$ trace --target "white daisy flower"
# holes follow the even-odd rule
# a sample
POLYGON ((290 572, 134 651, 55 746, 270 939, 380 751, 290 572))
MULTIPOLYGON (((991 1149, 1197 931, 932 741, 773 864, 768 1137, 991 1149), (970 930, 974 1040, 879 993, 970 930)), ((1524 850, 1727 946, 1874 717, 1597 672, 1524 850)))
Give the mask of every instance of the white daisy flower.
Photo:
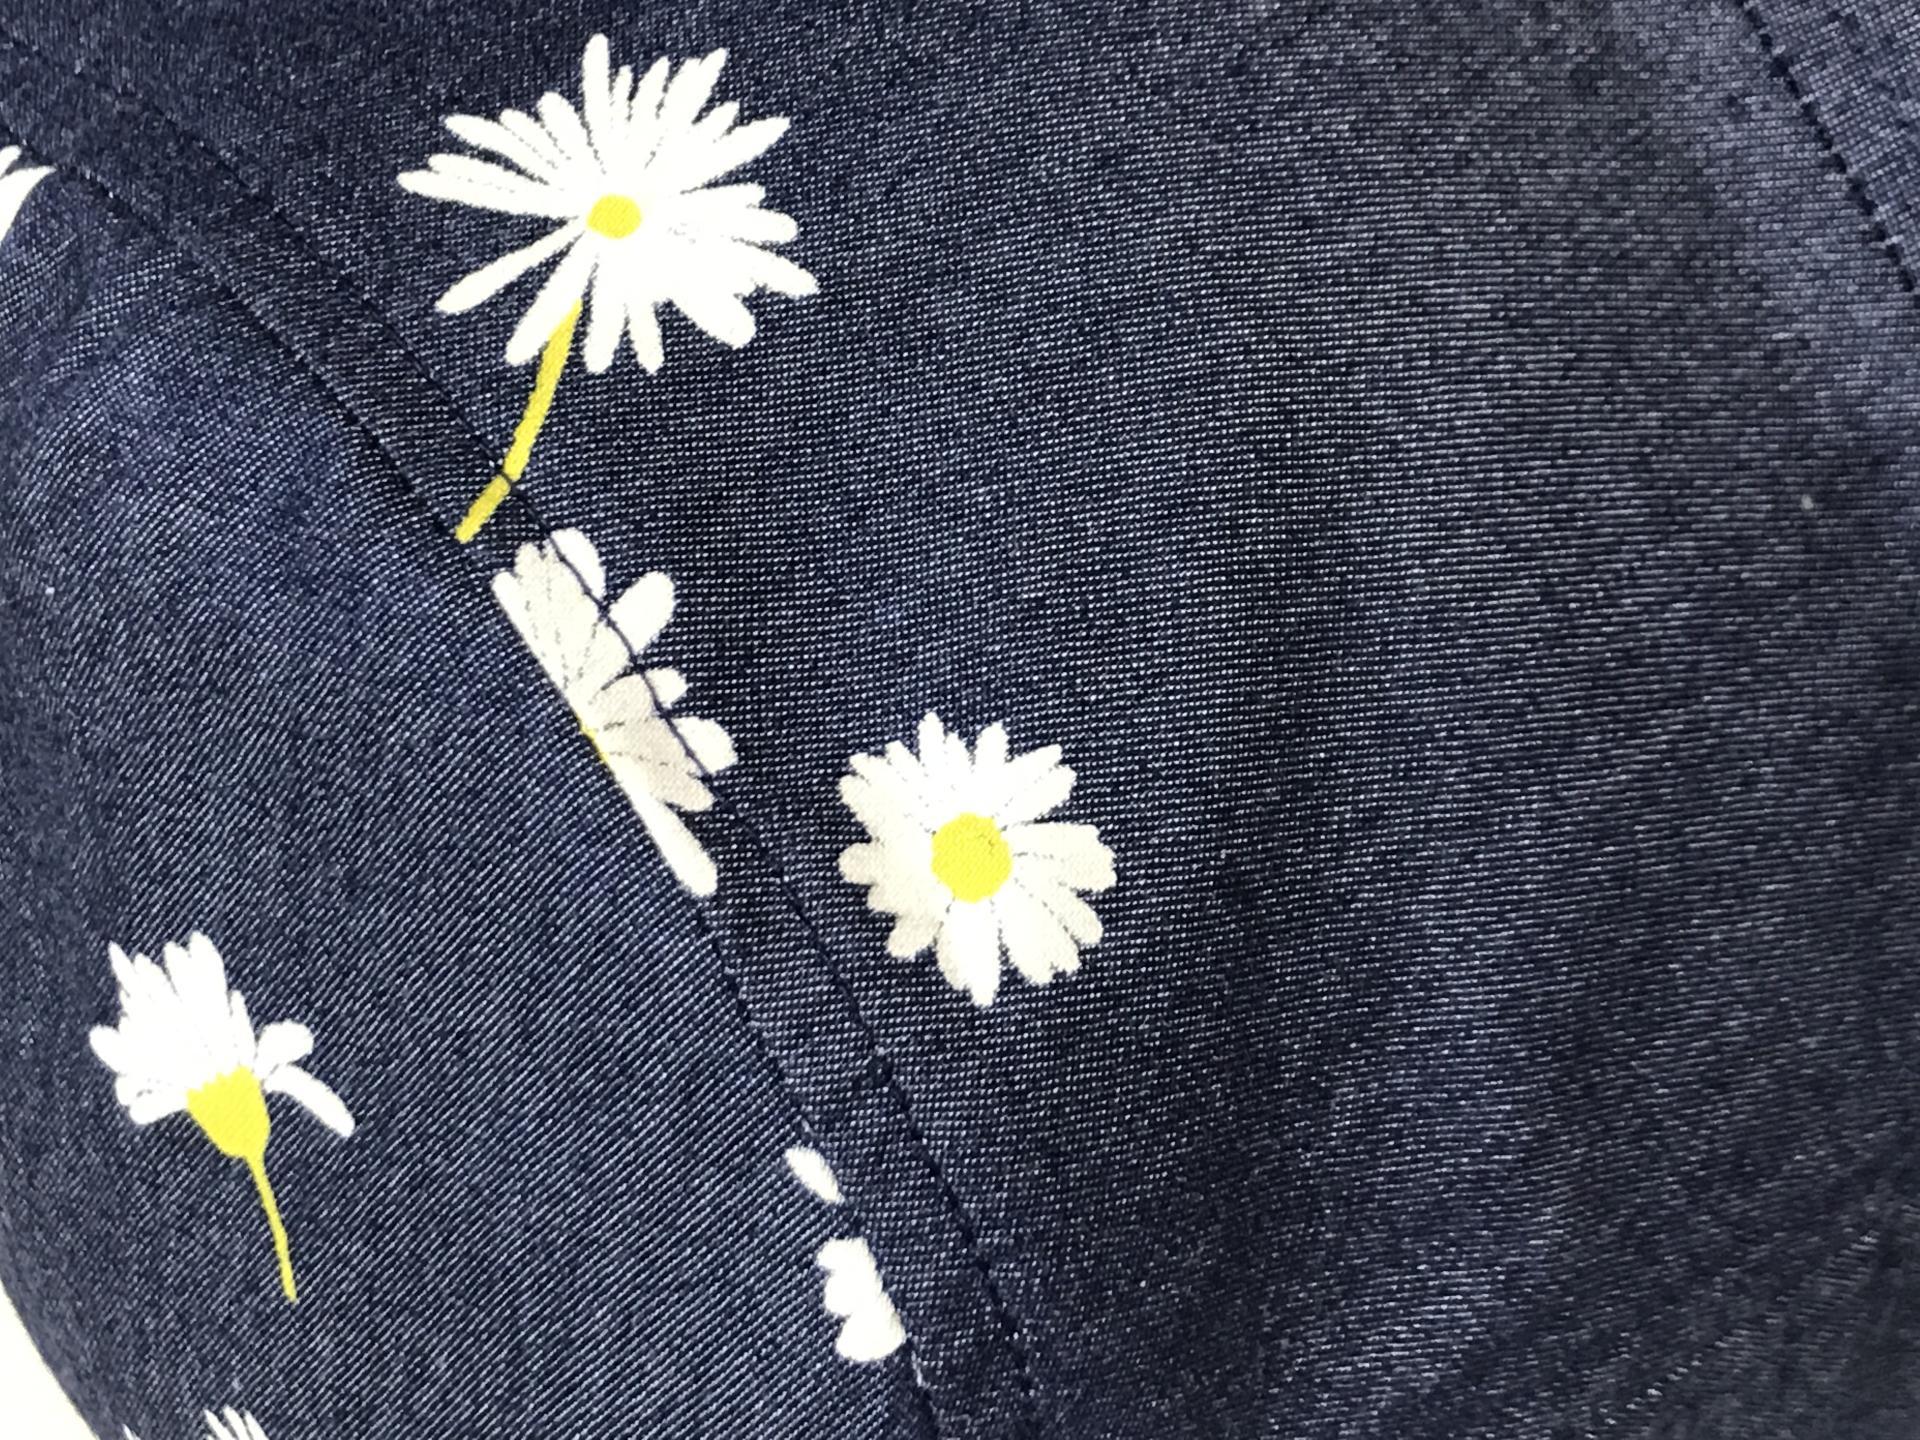
POLYGON ((1018 973, 1037 986, 1079 967, 1081 947, 1099 943, 1103 926, 1079 892, 1104 890, 1115 882, 1112 854, 1092 825, 1041 820, 1068 800, 1075 778, 1056 745, 1010 757, 1007 731, 998 723, 983 730, 973 751, 931 712, 920 723, 918 755, 896 741, 882 755, 856 754, 840 784, 841 796, 871 838, 843 851, 838 864, 845 880, 869 887, 868 908, 898 917, 887 942, 890 953, 904 959, 935 946, 942 975, 981 1006, 991 1005, 999 988, 1002 949, 1018 973))
POLYGON ((735 751, 728 733, 712 720, 667 714, 688 688, 680 672, 667 668, 634 669, 633 660, 660 632, 672 617, 675 593, 670 578, 655 571, 644 576, 602 611, 605 578, 596 550, 582 531, 567 529, 519 548, 513 570, 494 576, 493 594, 545 672, 572 708, 582 730, 623 790, 671 870, 693 893, 712 894, 718 879, 711 859, 675 811, 699 812, 710 808, 714 797, 704 781, 735 762, 735 751))
POLYGON ((52 172, 51 167, 39 166, 15 167, 22 154, 19 146, 0 147, 0 240, 4 238, 11 228, 25 200, 38 183, 52 172))
POLYGON ((509 337, 505 359, 515 366, 529 361, 580 305, 589 310, 584 356, 588 370, 602 373, 613 363, 624 337, 645 370, 657 372, 664 358, 656 311, 669 303, 714 339, 738 348, 753 337, 756 323, 743 300, 762 289, 791 296, 812 295, 817 283, 806 271, 768 248, 794 240, 798 228, 788 216, 762 207, 761 186, 714 183, 757 158, 783 136, 789 121, 776 117, 739 125, 737 103, 707 107, 727 55, 724 49, 674 66, 662 56, 636 81, 629 66, 612 71, 607 37, 595 34, 583 52, 581 106, 549 91, 531 114, 509 108, 496 120, 453 114, 444 122, 457 139, 488 156, 436 153, 425 168, 400 175, 399 183, 417 194, 505 214, 560 222, 542 237, 495 260, 456 283, 438 302, 445 313, 470 311, 543 263, 557 262, 509 337))
POLYGON ((185 1111, 221 1153, 247 1164, 273 1235, 283 1289, 289 1301, 298 1301, 287 1236, 264 1163, 271 1130, 266 1094, 279 1094, 294 1100, 340 1137, 352 1136, 355 1120, 336 1093, 297 1064, 313 1050, 314 1036, 303 1024, 276 1021, 255 1033, 243 995, 229 989, 223 959, 208 937, 195 931, 184 946, 169 942, 164 948, 165 968, 140 953, 129 957, 116 943, 108 951, 118 986, 122 1017, 116 1027, 94 1027, 89 1036, 93 1052, 116 1074, 115 1095, 136 1125, 144 1126, 185 1111))
MULTIPOLYGON (((903 1323, 882 1282, 872 1251, 864 1239, 849 1237, 826 1241, 818 1250, 815 1262, 824 1273, 823 1308, 842 1322, 834 1346, 843 1358, 858 1363, 876 1362, 895 1352, 907 1340, 903 1323)), ((785 1159, 800 1184, 828 1204, 842 1204, 843 1194, 825 1158, 809 1147, 794 1147, 785 1152, 785 1159)))

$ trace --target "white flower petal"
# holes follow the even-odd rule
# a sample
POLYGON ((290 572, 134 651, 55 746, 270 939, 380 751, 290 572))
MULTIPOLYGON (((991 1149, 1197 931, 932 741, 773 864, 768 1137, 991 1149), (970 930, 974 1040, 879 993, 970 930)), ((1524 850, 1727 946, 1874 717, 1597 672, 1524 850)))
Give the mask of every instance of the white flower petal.
POLYGON ((282 1065, 262 1079, 263 1088, 270 1092, 284 1095, 300 1104, 324 1125, 342 1138, 350 1138, 355 1129, 355 1120, 345 1104, 332 1089, 297 1065, 282 1065))
POLYGON ((541 124, 570 165, 587 170, 599 170, 599 162, 580 116, 571 103, 557 93, 549 92, 541 97, 537 105, 537 113, 541 124))
POLYGON ((793 298, 805 298, 818 293, 818 282, 809 272, 779 254, 735 241, 715 241, 716 259, 733 265, 751 285, 793 298))
POLYGON ((1092 908, 1069 887, 1030 864, 1017 866, 1010 888, 1017 886, 1025 890, 1057 918, 1078 945, 1088 947, 1098 945, 1103 937, 1103 925, 1092 908))
POLYGON ((843 1204, 844 1195, 830 1167, 823 1156, 814 1148, 795 1146, 784 1151, 784 1157, 797 1182, 828 1205, 843 1204))
POLYGON ((98 1058, 118 1075, 133 1069, 132 1047, 117 1029, 103 1026, 95 1026, 89 1032, 89 1044, 98 1058))
POLYGON ((1051 747, 1022 756, 1008 764, 1006 771, 1007 798, 995 811, 994 818, 1004 827, 1023 825, 1054 810, 1070 797, 1076 778, 1072 769, 1058 763, 1059 747, 1051 747))
POLYGON ((517 109, 507 109, 500 114, 501 126, 546 160, 543 173, 556 178, 570 169, 568 159, 547 129, 534 116, 517 109))
POLYGON ((670 135, 693 122, 712 94, 728 54, 721 48, 702 58, 683 62, 667 88, 660 110, 658 125, 663 134, 670 135))
POLYGON ((469 115, 454 114, 446 117, 445 124, 448 130, 468 145, 495 154, 517 166, 528 176, 536 180, 551 181, 559 177, 562 159, 550 144, 543 146, 528 139, 526 135, 509 128, 502 122, 469 115))
POLYGON ((944 756, 946 736, 946 730, 938 714, 928 710, 918 724, 916 735, 919 756, 924 763, 931 763, 937 757, 944 756))
POLYGON ((599 562, 599 554, 587 532, 569 526, 564 530, 556 530, 547 539, 595 600, 607 593, 607 572, 599 562))
POLYGON ((614 148, 619 139, 613 124, 610 46, 605 34, 595 34, 589 39, 582 56, 582 106, 587 134, 600 164, 605 167, 615 159, 614 148))
POLYGON ((1110 888, 1116 881, 1112 851, 1098 839, 1098 831, 1093 825, 1056 822, 1038 822, 1007 827, 1006 840, 1014 855, 1045 862, 1048 873, 1075 889, 1098 891, 1110 888))
POLYGON ((531 270, 579 239, 584 232, 584 224, 574 221, 551 232, 539 240, 503 256, 465 277, 447 290, 437 302, 437 308, 445 313, 461 313, 482 304, 531 270))
POLYGON ((827 1275, 823 1288, 823 1307, 843 1320, 835 1349, 848 1360, 865 1363, 876 1362, 900 1347, 906 1338, 898 1313, 887 1295, 871 1250, 863 1239, 843 1238, 824 1243, 817 1252, 816 1263, 827 1275))
POLYGON ((904 1326, 889 1302, 884 1310, 877 1305, 844 1322, 836 1342, 836 1351, 844 1358, 855 1363, 875 1363, 894 1353, 906 1341, 904 1326))
POLYGON ((674 177, 680 188, 692 190, 719 179, 758 158, 782 138, 790 127, 790 121, 782 116, 758 120, 726 132, 704 143, 682 163, 674 177))
MULTIPOLYGON (((688 153, 696 153, 715 143, 728 133, 738 117, 740 108, 737 102, 728 101, 714 107, 679 136, 679 150, 688 153)), ((694 189, 677 167, 673 177, 675 188, 694 189)), ((685 162, 676 160, 677 166, 685 162)))
POLYGON ((637 169, 649 162, 660 135, 659 112, 671 71, 671 62, 663 56, 657 59, 644 74, 630 105, 626 162, 637 169))
POLYGON ((169 1094, 157 1091, 150 1091, 136 1094, 123 1102, 130 1120, 134 1125, 143 1127, 187 1110, 185 1094, 169 1094))
POLYGON ((596 255, 593 247, 583 243, 574 246, 554 269, 510 336, 506 349, 506 361, 511 365, 520 365, 533 360, 573 308, 582 303, 594 270, 596 255))
POLYGON ((1078 969, 1080 960, 1078 948, 1060 920, 1019 884, 1009 884, 996 895, 993 902, 1002 923, 1001 935, 1010 961, 1023 978, 1036 985, 1047 985, 1056 973, 1068 973, 1078 969))
POLYGON ((689 716, 676 718, 668 722, 680 737, 706 774, 713 775, 725 770, 735 763, 737 756, 731 737, 717 722, 699 717, 689 716))
POLYGON ((585 366, 590 373, 604 373, 612 364, 625 333, 627 320, 622 271, 603 262, 595 272, 589 306, 589 323, 582 354, 585 366))
POLYGON ((662 339, 654 304, 634 304, 629 312, 630 335, 636 359, 649 374, 657 373, 664 362, 662 339))
POLYGON ((635 653, 643 651, 652 643, 672 618, 675 604, 674 586, 670 578, 661 572, 649 572, 622 593, 609 609, 608 617, 635 653))
POLYGON ((671 709, 685 694, 689 684, 681 671, 671 667, 654 667, 645 672, 648 683, 654 694, 661 709, 671 709))
POLYGON ((955 902, 948 911, 938 937, 937 952, 942 974, 954 988, 965 991, 978 1006, 989 1006, 997 995, 1000 976, 1000 937, 997 917, 992 904, 955 902))
POLYGON ((738 297, 727 293, 688 287, 676 287, 671 292, 672 302, 689 320, 714 339, 734 348, 745 346, 755 336, 756 324, 751 313, 738 297))
POLYGON ((758 187, 730 187, 696 192, 677 199, 669 212, 669 221, 678 233, 695 242, 728 239, 754 246, 775 245, 791 242, 798 234, 798 226, 789 216, 729 197, 729 191, 750 190, 758 193, 758 187))
POLYGON ((0 236, 4 236, 11 228, 23 204, 37 184, 52 172, 50 167, 39 166, 9 170, 0 181, 0 236))
POLYGON ((888 953, 896 958, 906 959, 921 953, 936 942, 944 916, 944 911, 932 908, 901 910, 897 922, 887 937, 886 946, 888 953))
POLYGON ((995 723, 982 730, 976 740, 974 756, 975 765, 983 771, 995 775, 1007 764, 1009 755, 1009 736, 1004 724, 995 723))
POLYGON ((571 199, 558 184, 549 180, 531 178, 490 161, 466 155, 436 154, 429 157, 429 170, 451 182, 469 187, 476 193, 488 194, 526 213, 548 213, 558 216, 570 214, 575 209, 571 199))
POLYGON ((404 172, 398 179, 402 187, 416 194, 500 213, 557 218, 568 215, 570 210, 555 192, 545 189, 529 189, 510 193, 491 186, 477 184, 471 180, 431 170, 404 172))
POLYGON ((315 1041, 311 1031, 304 1025, 292 1022, 276 1022, 261 1028, 255 1050, 256 1063, 262 1073, 270 1073, 281 1066, 296 1064, 312 1053, 315 1041))

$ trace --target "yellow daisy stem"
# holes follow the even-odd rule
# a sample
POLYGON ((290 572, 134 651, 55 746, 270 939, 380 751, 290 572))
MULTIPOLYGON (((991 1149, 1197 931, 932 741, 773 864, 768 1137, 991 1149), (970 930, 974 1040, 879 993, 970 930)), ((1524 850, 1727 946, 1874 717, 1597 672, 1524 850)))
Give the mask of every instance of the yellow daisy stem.
POLYGON ((246 1157, 246 1163, 251 1174, 270 1228, 278 1261, 282 1287, 289 1303, 298 1303, 298 1290, 291 1258, 289 1239, 265 1165, 264 1151, 258 1154, 246 1157))
POLYGON ((535 385, 516 428, 507 456, 482 492, 475 498, 455 531, 456 539, 463 544, 471 542, 503 502, 523 474, 535 442, 546 419, 569 355, 582 306, 577 303, 549 336, 540 359, 535 385))

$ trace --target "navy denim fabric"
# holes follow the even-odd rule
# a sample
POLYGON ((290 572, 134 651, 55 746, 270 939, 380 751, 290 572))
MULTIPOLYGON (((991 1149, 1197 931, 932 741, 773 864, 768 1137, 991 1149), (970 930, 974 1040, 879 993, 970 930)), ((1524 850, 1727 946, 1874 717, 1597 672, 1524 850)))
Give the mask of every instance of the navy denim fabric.
POLYGON ((0 7, 0 129, 58 168, 0 248, 0 799, 0 878, 15 925, 0 1002, 0 1273, 92 1419, 160 1440, 204 1403, 245 1403, 279 1440, 406 1433, 1026 1437, 1911 1436, 1919 1426, 1920 930, 1915 294, 1900 239, 1919 170, 1897 142, 1913 66, 1862 35, 1917 33, 1899 9, 1779 3, 922 5, 134 4, 0 7), (661 375, 571 373, 522 490, 470 550, 446 533, 505 446, 527 379, 498 363, 507 319, 434 313, 441 289, 498 251, 498 227, 400 191, 449 110, 489 113, 571 85, 596 30, 627 60, 731 47, 726 93, 796 124, 753 176, 797 220, 818 299, 761 306, 755 344, 731 353, 672 328, 661 375), (966 733, 1004 719, 1021 747, 1059 741, 1121 873, 1081 974, 974 1009, 921 960, 895 961, 833 859, 857 834, 833 787, 849 755, 903 736, 930 707, 966 733), (289 1311, 256 1272, 259 1216, 197 1136, 129 1130, 83 1037, 112 1014, 105 942, 152 945, 196 926, 216 935, 259 1018, 304 1018, 362 1133, 276 1132, 310 1294, 289 1311), (681 590, 661 651, 740 744, 707 838, 727 878, 710 906, 679 891, 484 588, 520 541, 565 524, 593 535, 615 587, 662 568, 681 590), (805 1124, 834 1165, 913 1340, 871 1370, 834 1360, 810 1259, 827 1223, 778 1162, 805 1124))

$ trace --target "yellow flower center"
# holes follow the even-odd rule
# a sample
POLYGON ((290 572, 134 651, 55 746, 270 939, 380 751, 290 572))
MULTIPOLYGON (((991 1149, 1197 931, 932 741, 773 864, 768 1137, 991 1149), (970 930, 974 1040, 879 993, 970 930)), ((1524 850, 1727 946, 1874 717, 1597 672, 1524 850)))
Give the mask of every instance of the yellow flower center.
POLYGON ((637 202, 630 197, 618 194, 606 194, 597 199, 587 215, 587 225, 592 230, 611 239, 622 239, 632 234, 642 222, 642 212, 637 202))
POLYGON ((283 1292, 290 1303, 298 1303, 298 1290, 287 1234, 265 1166, 265 1155, 270 1137, 271 1124, 263 1090, 256 1075, 247 1067, 240 1067, 187 1093, 187 1110, 216 1148, 226 1155, 245 1162, 253 1180, 270 1229, 278 1263, 283 1292))
POLYGON ((262 1088, 252 1070, 242 1067, 187 1093, 188 1112, 215 1146, 228 1157, 253 1160, 264 1155, 270 1135, 270 1120, 262 1088))
POLYGON ((990 897, 1006 882, 1013 870, 1013 855, 997 825, 989 818, 973 813, 963 813, 941 826, 932 837, 931 873, 961 901, 974 903, 990 897))
POLYGON ((583 736, 588 740, 599 760, 610 769, 612 768, 610 760, 597 732, 583 720, 578 720, 578 727, 583 736))

